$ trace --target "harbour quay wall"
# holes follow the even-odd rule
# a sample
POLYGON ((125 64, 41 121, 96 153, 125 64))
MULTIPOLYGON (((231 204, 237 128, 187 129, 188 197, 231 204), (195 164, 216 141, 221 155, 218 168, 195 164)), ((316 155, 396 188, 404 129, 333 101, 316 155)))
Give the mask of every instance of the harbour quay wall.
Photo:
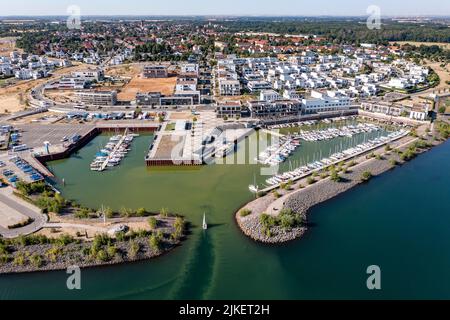
POLYGON ((203 162, 201 161, 195 160, 175 159, 146 159, 146 163, 148 167, 155 166, 198 166, 203 164, 203 162))
POLYGON ((323 120, 324 119, 335 118, 349 116, 354 116, 358 115, 358 108, 352 108, 347 110, 335 112, 319 113, 320 114, 303 115, 294 117, 290 117, 273 119, 261 119, 262 123, 267 126, 274 125, 289 123, 295 123, 301 121, 323 120))
POLYGON ((107 132, 114 132, 118 130, 122 130, 129 129, 141 132, 154 132, 158 130, 159 126, 152 124, 123 124, 118 125, 113 123, 109 124, 106 123, 98 125, 83 136, 77 141, 61 152, 44 155, 34 156, 35 160, 44 166, 46 162, 65 159, 69 157, 76 152, 86 145, 97 136, 102 133, 107 132))
POLYGON ((49 161, 52 161, 64 159, 68 157, 72 154, 80 149, 92 140, 99 134, 103 131, 97 128, 94 128, 87 133, 87 134, 83 136, 76 142, 63 151, 62 152, 44 155, 35 156, 35 159, 44 164, 49 161))

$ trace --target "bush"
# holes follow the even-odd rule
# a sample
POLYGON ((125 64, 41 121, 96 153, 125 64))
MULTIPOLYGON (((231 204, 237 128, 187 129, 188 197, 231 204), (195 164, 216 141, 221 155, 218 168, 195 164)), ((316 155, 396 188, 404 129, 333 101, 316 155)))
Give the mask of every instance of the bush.
POLYGON ((14 257, 13 264, 16 266, 22 266, 24 265, 26 261, 25 257, 23 253, 19 253, 14 257))
POLYGON ((114 258, 117 253, 117 249, 115 245, 109 245, 107 248, 107 255, 108 255, 110 259, 114 258))
POLYGON ((133 210, 128 208, 122 207, 119 211, 119 213, 121 217, 128 218, 133 216, 133 210))
POLYGON ((316 183, 316 180, 311 176, 307 178, 307 181, 308 185, 312 185, 312 184, 316 183))
POLYGON ((145 208, 140 208, 136 211, 136 215, 139 217, 143 217, 146 216, 147 212, 145 208))
POLYGON ((147 219, 149 225, 151 229, 156 229, 158 222, 156 218, 154 217, 150 217, 149 219, 148 217, 148 221, 147 219))
POLYGON ((96 259, 101 262, 107 262, 109 259, 109 257, 106 251, 102 249, 98 251, 96 255, 96 259))
POLYGON ((353 160, 354 161, 351 161, 348 165, 349 169, 351 167, 354 167, 357 163, 357 162, 353 160))
POLYGON ((130 240, 129 247, 129 251, 128 253, 131 259, 132 257, 132 259, 136 258, 139 252, 141 247, 139 243, 133 240, 130 240))
POLYGON ((0 265, 6 264, 10 262, 11 259, 9 255, 5 254, 0 254, 0 265))
POLYGON ((264 226, 262 227, 268 228, 272 227, 276 225, 276 220, 274 217, 264 213, 260 215, 260 223, 264 226))
POLYGON ((160 239, 157 236, 153 235, 149 237, 149 245, 152 250, 156 251, 160 251, 161 243, 160 239))
POLYGON ((39 268, 43 266, 43 261, 41 256, 37 254, 32 254, 29 258, 30 263, 36 268, 39 268))
POLYGON ((112 209, 108 207, 106 209, 105 207, 103 214, 104 212, 105 217, 108 219, 110 219, 114 217, 114 213, 112 209))
POLYGON ((240 216, 243 217, 250 216, 248 215, 252 214, 252 211, 248 209, 242 209, 240 212, 240 216))
POLYGON ((363 182, 366 182, 370 180, 373 176, 371 172, 370 171, 367 171, 363 172, 363 173, 361 177, 361 181, 363 182))
POLYGON ((169 215, 169 210, 166 208, 162 208, 160 211, 160 215, 163 217, 168 217, 169 215))
POLYGON ((90 210, 86 208, 81 208, 77 210, 74 215, 76 219, 88 219, 90 216, 90 210))
POLYGON ((58 246, 54 246, 46 252, 46 255, 48 259, 52 262, 56 262, 59 257, 63 254, 62 248, 58 246))
POLYGON ((183 218, 182 217, 178 217, 175 219, 174 226, 174 231, 172 234, 172 239, 174 240, 178 240, 184 235, 185 227, 185 222, 183 218))
POLYGON ((367 158, 365 159, 371 159, 375 157, 375 155, 373 152, 371 153, 365 157, 367 158))
POLYGON ((335 182, 340 182, 342 181, 342 177, 335 171, 334 170, 331 174, 331 180, 335 182))
POLYGON ((398 162, 396 161, 398 160, 392 159, 389 161, 391 166, 397 166, 398 162))
POLYGON ((281 197, 281 196, 275 189, 273 192, 273 196, 277 199, 281 197))

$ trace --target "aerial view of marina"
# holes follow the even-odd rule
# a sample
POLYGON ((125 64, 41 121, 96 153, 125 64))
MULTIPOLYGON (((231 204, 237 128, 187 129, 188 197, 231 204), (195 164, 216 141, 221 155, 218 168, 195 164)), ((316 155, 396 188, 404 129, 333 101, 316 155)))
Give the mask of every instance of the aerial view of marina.
MULTIPOLYGON (((434 0, 426 6, 419 1, 405 12, 406 2, 373 4, 363 1, 344 0, 340 7, 331 1, 318 1, 325 7, 288 0, 280 0, 275 11, 270 1, 228 1, 229 7, 197 0, 188 3, 172 0, 171 10, 156 2, 83 1, 59 2, 24 0, 0 12, 0 300, 169 300, 173 301, 250 300, 309 300, 450 299, 450 171, 450 7, 434 0)), ((187 309, 176 309, 179 315, 201 315, 210 309, 187 309)), ((260 315, 254 310, 240 307, 241 314, 260 315)))

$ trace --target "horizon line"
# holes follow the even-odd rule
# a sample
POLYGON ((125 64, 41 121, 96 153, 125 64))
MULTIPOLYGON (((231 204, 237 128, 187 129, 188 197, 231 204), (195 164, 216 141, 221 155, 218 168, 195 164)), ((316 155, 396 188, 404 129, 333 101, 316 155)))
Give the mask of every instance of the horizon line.
MULTIPOLYGON (((318 14, 290 15, 254 14, 256 15, 248 14, 156 14, 152 15, 148 14, 107 14, 109 15, 101 14, 81 14, 81 17, 244 17, 255 18, 259 17, 274 18, 282 17, 293 18, 305 18, 303 17, 312 18, 317 17, 346 18, 365 18, 369 15, 348 15, 318 14)), ((386 14, 382 17, 393 18, 450 18, 450 14, 420 14, 416 15, 394 14, 386 14)), ((47 17, 65 17, 70 16, 67 14, 52 14, 48 15, 42 14, 34 14, 32 15, 28 14, 20 15, 17 14, 13 15, 0 15, 0 18, 30 17, 40 18, 47 17)))

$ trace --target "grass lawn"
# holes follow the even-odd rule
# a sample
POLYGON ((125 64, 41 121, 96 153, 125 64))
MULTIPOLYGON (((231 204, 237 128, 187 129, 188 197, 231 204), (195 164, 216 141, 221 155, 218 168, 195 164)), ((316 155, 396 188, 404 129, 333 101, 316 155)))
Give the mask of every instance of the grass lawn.
POLYGON ((175 129, 176 124, 174 123, 169 123, 166 127, 166 131, 174 131, 175 129))

